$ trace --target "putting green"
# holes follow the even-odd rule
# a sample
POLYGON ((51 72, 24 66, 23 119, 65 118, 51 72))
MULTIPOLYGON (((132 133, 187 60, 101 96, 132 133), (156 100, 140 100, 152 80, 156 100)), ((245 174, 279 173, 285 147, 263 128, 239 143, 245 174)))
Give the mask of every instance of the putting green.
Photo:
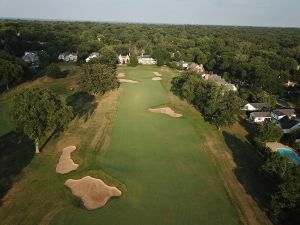
POLYGON ((113 125, 111 143, 108 149, 104 152, 100 163, 104 171, 124 183, 127 189, 120 198, 110 200, 105 207, 94 211, 88 211, 77 206, 70 206, 57 213, 53 218, 50 224, 62 224, 83 225, 87 224, 100 225, 171 225, 228 224, 232 225, 240 223, 237 212, 232 204, 214 165, 203 148, 201 141, 194 128, 186 118, 173 118, 163 114, 150 113, 147 108, 163 105, 170 105, 167 93, 160 82, 151 80, 154 76, 153 72, 158 70, 154 67, 140 67, 134 68, 124 67, 125 79, 141 81, 137 84, 122 84, 122 91, 119 99, 117 117, 113 125))

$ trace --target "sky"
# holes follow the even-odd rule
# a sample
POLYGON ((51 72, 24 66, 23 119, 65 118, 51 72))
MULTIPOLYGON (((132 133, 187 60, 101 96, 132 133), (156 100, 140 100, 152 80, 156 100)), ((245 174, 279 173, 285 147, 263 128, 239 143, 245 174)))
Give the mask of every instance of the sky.
POLYGON ((282 27, 300 27, 300 0, 0 0, 0 18, 14 18, 66 20, 110 22, 156 23, 181 24, 222 25, 255 26, 282 27))

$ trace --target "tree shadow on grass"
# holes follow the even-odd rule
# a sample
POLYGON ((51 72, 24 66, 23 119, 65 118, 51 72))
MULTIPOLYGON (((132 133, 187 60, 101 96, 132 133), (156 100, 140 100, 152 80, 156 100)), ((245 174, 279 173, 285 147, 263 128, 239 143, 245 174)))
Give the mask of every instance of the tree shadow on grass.
POLYGON ((247 133, 248 133, 246 137, 249 142, 252 142, 253 140, 253 136, 250 135, 253 134, 254 134, 256 129, 256 127, 257 125, 243 118, 240 118, 239 123, 240 125, 246 129, 247 133))
POLYGON ((97 108, 98 104, 96 101, 96 97, 85 92, 80 91, 68 96, 66 100, 67 104, 73 108, 73 112, 75 117, 83 118, 86 122, 95 110, 97 108))
POLYGON ((16 181, 22 170, 24 168, 30 163, 34 156, 34 145, 32 141, 25 136, 13 131, 9 133, 0 137, 0 196, 1 201, 0 206, 2 203, 2 199, 10 188, 12 187, 12 184, 16 181))
POLYGON ((234 172, 239 181, 244 187, 247 192, 253 197, 260 207, 266 209, 269 201, 267 193, 272 189, 269 183, 265 181, 264 176, 260 172, 260 168, 263 162, 263 160, 256 151, 254 146, 247 142, 243 141, 237 137, 223 130, 223 136, 226 143, 228 147, 232 153, 233 158, 237 166, 234 172))

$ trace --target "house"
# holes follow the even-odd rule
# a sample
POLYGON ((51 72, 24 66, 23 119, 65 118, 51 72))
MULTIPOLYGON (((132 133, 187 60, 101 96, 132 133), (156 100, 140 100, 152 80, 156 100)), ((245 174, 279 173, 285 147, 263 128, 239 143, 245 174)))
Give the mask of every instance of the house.
POLYGON ((188 63, 187 70, 189 70, 195 72, 199 74, 204 73, 205 71, 203 64, 197 65, 199 64, 193 63, 189 64, 188 63))
POLYGON ((64 53, 60 53, 58 57, 58 61, 59 60, 67 62, 77 62, 78 56, 78 54, 73 52, 62 52, 64 53))
POLYGON ((121 53, 118 57, 118 60, 119 64, 126 64, 130 62, 130 53, 125 56, 122 56, 121 53))
POLYGON ((271 119, 271 113, 268 111, 264 112, 254 112, 250 113, 250 120, 256 123, 260 123, 268 121, 272 120, 271 119))
POLYGON ((294 87, 298 84, 295 82, 293 82, 289 80, 284 84, 286 88, 287 87, 294 87))
POLYGON ((294 118, 296 117, 295 110, 296 109, 276 109, 271 112, 272 122, 276 123, 285 117, 290 118, 288 119, 294 118))
POLYGON ((216 83, 217 85, 222 87, 226 90, 231 91, 237 91, 237 87, 233 84, 226 82, 221 76, 214 74, 204 74, 202 75, 203 79, 211 81, 216 83))
POLYGON ((290 133, 295 130, 300 129, 300 119, 298 118, 291 118, 291 119, 287 117, 286 117, 282 118, 282 119, 278 121, 277 126, 278 126, 282 129, 284 134, 286 134, 290 133))
POLYGON ((38 69, 40 65, 40 61, 39 58, 38 53, 37 51, 27 51, 23 54, 25 55, 21 58, 28 64, 29 64, 32 69, 38 69))
POLYGON ((95 58, 99 57, 100 54, 97 52, 93 52, 89 55, 90 56, 85 59, 85 60, 87 63, 91 60, 95 58))
POLYGON ((148 55, 142 55, 138 57, 138 63, 141 64, 148 65, 152 65, 157 64, 157 61, 150 56, 148 55))
POLYGON ((177 62, 177 66, 183 68, 183 69, 187 69, 189 64, 190 63, 183 61, 179 61, 181 62, 177 62))
POLYGON ((247 111, 252 111, 250 112, 256 111, 260 111, 265 110, 270 108, 270 106, 268 104, 264 103, 247 103, 243 108, 242 110, 247 111))

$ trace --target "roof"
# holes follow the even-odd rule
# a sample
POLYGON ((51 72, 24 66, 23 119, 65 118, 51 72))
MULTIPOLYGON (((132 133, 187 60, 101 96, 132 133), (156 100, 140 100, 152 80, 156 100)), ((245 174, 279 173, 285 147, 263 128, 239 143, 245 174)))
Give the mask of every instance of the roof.
POLYGON ((253 106, 253 107, 257 109, 267 108, 271 107, 267 104, 265 103, 247 103, 249 104, 253 106))
POLYGON ((138 58, 143 59, 147 58, 151 58, 151 59, 153 58, 149 55, 141 55, 143 56, 139 56, 138 58))
POLYGON ((270 117, 271 119, 271 113, 269 112, 254 112, 252 113, 251 114, 251 115, 257 118, 258 117, 270 117))
POLYGON ((295 115, 295 109, 277 109, 272 112, 278 116, 285 116, 283 115, 290 116, 295 115))
POLYGON ((280 125, 282 129, 290 129, 292 128, 299 123, 300 123, 300 119, 299 118, 297 119, 289 119, 288 117, 284 117, 284 118, 280 120, 280 125))

